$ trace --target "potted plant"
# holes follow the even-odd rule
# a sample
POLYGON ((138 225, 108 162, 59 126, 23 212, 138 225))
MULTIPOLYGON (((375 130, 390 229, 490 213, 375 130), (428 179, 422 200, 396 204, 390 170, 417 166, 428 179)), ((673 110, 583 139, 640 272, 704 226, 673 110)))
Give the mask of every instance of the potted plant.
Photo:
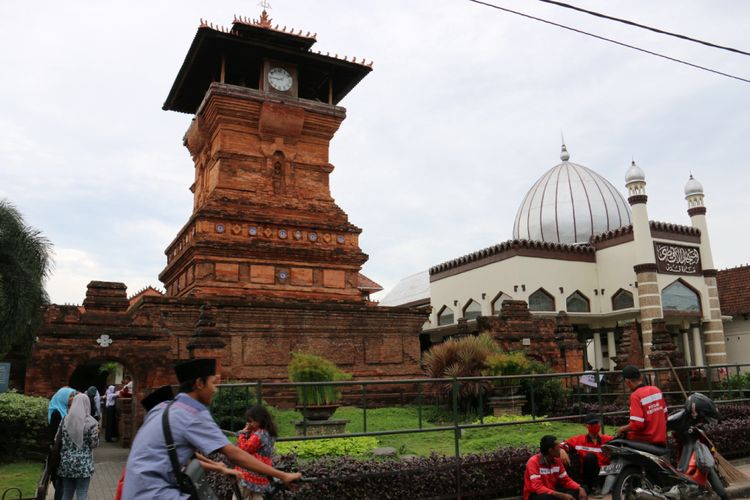
MULTIPOLYGON (((292 382, 330 382, 351 379, 351 374, 342 371, 332 362, 320 356, 303 352, 292 353, 292 359, 288 367, 289 377, 292 382)), ((338 402, 341 397, 341 391, 334 385, 306 385, 296 387, 297 399, 297 410, 301 412, 306 420, 328 420, 338 408, 338 402)))
MULTIPOLYGON (((504 414, 520 414, 526 401, 523 395, 517 395, 521 386, 521 378, 494 380, 495 395, 489 399, 489 404, 493 408, 493 412, 496 416, 504 414)), ((490 355, 486 362, 487 367, 482 374, 493 376, 505 376, 520 375, 532 373, 534 366, 531 360, 527 358, 523 352, 500 352, 490 355)))

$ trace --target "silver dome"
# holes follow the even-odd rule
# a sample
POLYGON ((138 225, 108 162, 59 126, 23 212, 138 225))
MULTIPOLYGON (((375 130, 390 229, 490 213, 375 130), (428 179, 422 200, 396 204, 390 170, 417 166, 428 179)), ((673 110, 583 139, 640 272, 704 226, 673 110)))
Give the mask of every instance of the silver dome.
POLYGON ((631 224, 630 207, 620 192, 607 180, 589 168, 565 160, 546 172, 532 187, 524 198, 515 218, 513 233, 514 239, 524 239, 568 244, 587 243, 592 235, 616 229, 631 224))
POLYGON ((694 178, 691 174, 685 188, 685 194, 686 198, 695 195, 703 195, 703 188, 702 184, 698 181, 694 179, 694 178))
POLYGON ((645 173, 640 167, 636 165, 635 161, 632 161, 631 165, 627 171, 625 177, 626 185, 634 182, 645 182, 645 173))

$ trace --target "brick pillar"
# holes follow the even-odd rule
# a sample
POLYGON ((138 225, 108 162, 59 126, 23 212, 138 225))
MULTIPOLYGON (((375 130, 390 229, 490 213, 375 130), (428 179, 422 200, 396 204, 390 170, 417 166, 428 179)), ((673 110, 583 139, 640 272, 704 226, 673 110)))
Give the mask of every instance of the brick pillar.
POLYGON ((223 353, 226 343, 221 339, 221 335, 219 331, 215 326, 215 322, 209 304, 203 304, 200 309, 200 315, 188 346, 190 358, 203 358, 214 359, 216 362, 216 373, 217 377, 221 377, 221 362, 223 357, 223 353))
POLYGON ((631 364, 642 368, 644 365, 644 357, 641 348, 641 344, 638 335, 638 327, 637 323, 634 322, 624 325, 622 337, 617 350, 617 355, 612 357, 615 362, 616 370, 621 370, 626 366, 631 364))
POLYGON ((726 347, 718 293, 717 282, 716 278, 717 270, 703 270, 704 278, 708 291, 708 303, 709 305, 708 314, 703 315, 709 319, 703 321, 703 330, 705 353, 705 361, 707 365, 722 364, 727 363, 726 347))
POLYGON ((662 318, 663 314, 660 289, 657 280, 657 273, 656 264, 647 263, 634 266, 634 270, 636 274, 639 306, 641 321, 641 331, 643 347, 644 363, 646 367, 650 367, 650 354, 652 350, 653 338, 653 328, 652 324, 653 320, 662 318))
POLYGON ((559 346, 562 366, 562 371, 569 372, 579 372, 584 370, 583 364, 582 347, 577 337, 566 313, 561 310, 556 318, 557 326, 556 324, 555 340, 557 345, 559 346))

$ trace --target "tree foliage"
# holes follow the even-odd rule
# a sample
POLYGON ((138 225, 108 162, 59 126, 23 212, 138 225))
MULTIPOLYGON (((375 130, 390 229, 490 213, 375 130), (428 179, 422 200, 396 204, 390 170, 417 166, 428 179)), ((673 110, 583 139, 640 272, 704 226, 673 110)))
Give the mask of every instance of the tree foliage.
POLYGON ((43 284, 51 269, 51 243, 37 230, 26 225, 21 214, 12 204, 5 200, 0 200, 0 360, 4 357, 11 348, 18 348, 27 352, 33 340, 35 331, 39 328, 42 320, 42 307, 48 304, 48 297, 43 284))

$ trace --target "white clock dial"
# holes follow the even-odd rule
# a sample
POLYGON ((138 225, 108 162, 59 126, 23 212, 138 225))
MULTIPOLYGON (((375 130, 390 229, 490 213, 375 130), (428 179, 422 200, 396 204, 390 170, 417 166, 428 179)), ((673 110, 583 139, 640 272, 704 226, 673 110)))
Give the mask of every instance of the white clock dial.
POLYGON ((274 67, 269 70, 267 76, 268 81, 271 87, 279 91, 287 91, 291 89, 293 84, 293 79, 291 74, 286 69, 278 67, 274 67))

